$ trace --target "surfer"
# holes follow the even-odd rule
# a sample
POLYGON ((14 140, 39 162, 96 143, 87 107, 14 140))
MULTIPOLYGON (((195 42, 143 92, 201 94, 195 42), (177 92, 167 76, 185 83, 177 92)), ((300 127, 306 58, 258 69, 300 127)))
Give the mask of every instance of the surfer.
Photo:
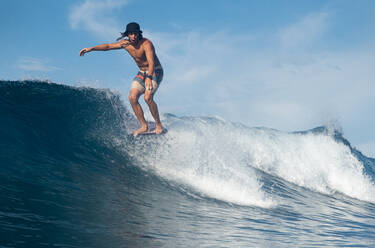
POLYGON ((82 56, 86 53, 93 51, 105 51, 117 49, 125 49, 133 58, 139 68, 139 71, 132 82, 129 97, 130 103, 135 114, 141 125, 141 127, 132 134, 135 136, 144 133, 151 132, 144 117, 144 113, 141 106, 138 101, 139 97, 144 93, 144 98, 155 121, 156 126, 154 131, 157 135, 163 133, 163 128, 160 119, 157 105, 154 100, 154 95, 158 88, 163 78, 163 69, 157 56, 156 55, 154 47, 151 41, 143 37, 138 23, 132 22, 127 24, 125 32, 121 32, 121 37, 119 37, 115 43, 107 44, 103 44, 88 48, 83 48, 78 55, 82 56))

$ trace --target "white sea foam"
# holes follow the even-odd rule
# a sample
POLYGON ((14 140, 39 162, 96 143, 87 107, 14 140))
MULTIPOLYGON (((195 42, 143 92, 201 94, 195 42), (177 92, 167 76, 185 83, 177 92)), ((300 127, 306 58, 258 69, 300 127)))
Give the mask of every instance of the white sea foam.
MULTIPOLYGON (((142 164, 152 168, 162 177, 182 183, 207 196, 232 203, 243 205, 252 205, 264 207, 271 207, 277 204, 277 199, 262 190, 262 185, 254 168, 259 169, 293 183, 322 193, 328 194, 339 192, 358 199, 375 202, 375 184, 364 172, 363 166, 350 151, 349 147, 337 141, 331 136, 323 133, 313 134, 284 133, 275 130, 255 128, 248 128, 219 120, 203 118, 184 118, 170 117, 163 121, 169 131, 159 143, 151 148, 148 156, 137 156, 138 158, 142 157, 142 164)), ((140 152, 145 153, 144 148, 139 147, 140 152)))
MULTIPOLYGON (((151 150, 149 156, 145 156, 144 152, 144 147, 139 147, 139 151, 143 153, 143 156, 136 156, 141 159, 141 164, 150 166, 161 176, 185 185, 206 196, 231 203, 242 205, 252 205, 264 207, 271 207, 276 205, 276 202, 266 195, 262 190, 254 169, 248 166, 241 160, 244 158, 237 154, 237 148, 228 143, 225 136, 220 135, 220 130, 212 129, 211 125, 203 120, 184 120, 178 119, 170 125, 165 123, 169 131, 164 137, 163 142, 156 144, 151 150)), ((145 144, 146 147, 150 144, 145 144)))
POLYGON ((328 194, 336 192, 342 193, 354 198, 367 201, 375 202, 375 187, 374 182, 364 171, 363 165, 351 152, 349 147, 342 143, 337 141, 332 136, 323 133, 293 134, 283 133, 275 131, 258 131, 252 130, 242 144, 249 153, 249 162, 255 167, 267 172, 278 176, 288 181, 307 188, 320 192, 328 194))

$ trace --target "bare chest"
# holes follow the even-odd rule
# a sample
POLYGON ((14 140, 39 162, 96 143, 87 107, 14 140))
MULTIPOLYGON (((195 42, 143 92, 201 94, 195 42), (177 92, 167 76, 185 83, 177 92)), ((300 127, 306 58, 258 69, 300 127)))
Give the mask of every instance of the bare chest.
POLYGON ((145 53, 145 51, 141 45, 139 48, 131 47, 127 47, 126 49, 131 56, 135 59, 138 60, 142 60, 146 58, 145 53))

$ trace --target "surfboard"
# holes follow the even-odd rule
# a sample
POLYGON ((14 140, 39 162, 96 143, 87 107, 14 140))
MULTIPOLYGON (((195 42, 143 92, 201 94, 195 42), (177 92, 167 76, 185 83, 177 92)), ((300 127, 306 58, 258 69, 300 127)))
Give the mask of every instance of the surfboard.
POLYGON ((162 135, 168 132, 168 130, 164 128, 161 134, 157 134, 153 131, 155 130, 147 131, 149 132, 139 133, 138 136, 143 135, 162 135))

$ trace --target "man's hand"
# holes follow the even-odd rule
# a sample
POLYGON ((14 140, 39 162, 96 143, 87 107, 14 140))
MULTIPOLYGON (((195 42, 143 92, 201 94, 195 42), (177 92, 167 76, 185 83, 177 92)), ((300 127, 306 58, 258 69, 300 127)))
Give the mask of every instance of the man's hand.
POLYGON ((85 48, 81 50, 79 54, 80 56, 84 56, 84 54, 89 52, 92 50, 89 48, 85 48))
POLYGON ((146 92, 147 90, 152 91, 153 88, 152 83, 150 78, 146 77, 145 82, 145 84, 146 92))
POLYGON ((132 44, 133 43, 129 40, 126 39, 121 41, 122 43, 122 47, 124 47, 124 48, 132 44))

